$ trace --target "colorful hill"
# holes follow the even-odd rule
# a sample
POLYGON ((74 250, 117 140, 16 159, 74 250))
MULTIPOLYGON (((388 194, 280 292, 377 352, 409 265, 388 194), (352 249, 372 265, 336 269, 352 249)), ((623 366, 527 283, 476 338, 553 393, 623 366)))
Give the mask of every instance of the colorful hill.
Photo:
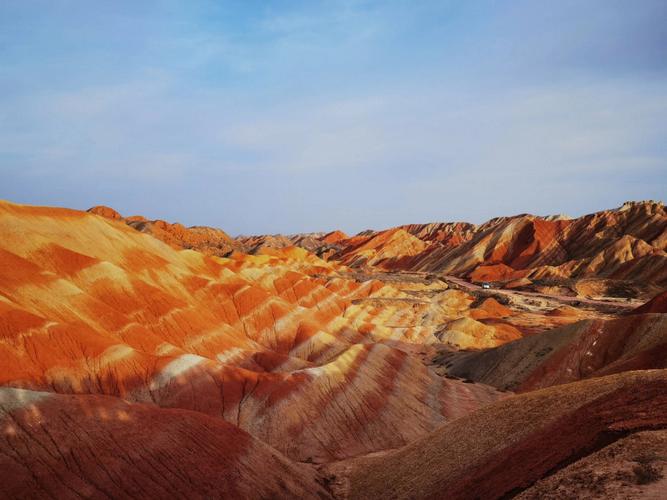
POLYGON ((507 282, 525 279, 560 283, 591 278, 613 281, 599 286, 603 293, 616 293, 613 288, 619 288, 618 281, 639 284, 642 290, 649 293, 667 285, 667 212, 661 202, 641 202, 628 202, 618 209, 602 211, 575 219, 526 215, 496 218, 478 226, 465 223, 439 223, 403 226, 380 232, 368 231, 337 243, 341 249, 331 257, 351 266, 374 266, 381 269, 420 271, 446 274, 468 278, 475 281, 507 282))
POLYGON ((104 206, 96 206, 89 209, 88 212, 114 220, 120 220, 137 230, 151 235, 177 248, 194 249, 210 255, 227 256, 234 252, 243 251, 244 247, 220 229, 203 226, 186 227, 178 223, 171 223, 161 220, 149 220, 141 216, 132 216, 124 218, 112 208, 104 206))
POLYGON ((0 461, 0 498, 136 497, 323 498, 504 498, 665 496, 667 466, 667 322, 665 290, 666 211, 661 203, 643 202, 579 218, 520 216, 494 219, 480 226, 463 223, 412 225, 349 237, 341 232, 231 238, 222 230, 123 216, 109 207, 95 207, 88 212, 0 202, 0 461), (585 299, 612 293, 653 297, 639 308, 639 301, 585 299), (468 281, 514 281, 505 289, 483 289, 468 281))
POLYGON ((638 314, 610 320, 584 320, 559 328, 524 338, 486 351, 465 353, 444 353, 438 361, 445 365, 449 374, 491 385, 504 390, 524 392, 554 385, 631 370, 667 369, 667 314, 638 314))
POLYGON ((75 211, 1 203, 0 208, 0 363, 0 385, 34 390, 78 394, 106 394, 139 403, 191 410, 230 422, 295 460, 329 461, 406 444, 450 418, 457 417, 503 396, 493 389, 441 378, 423 364, 417 353, 436 341, 437 324, 421 325, 418 319, 432 304, 414 299, 395 287, 372 280, 360 282, 343 277, 338 268, 294 246, 262 255, 237 255, 227 260, 189 250, 179 250, 118 220, 75 211))
POLYGON ((67 395, 0 387, 0 416, 3 426, 3 442, 0 447, 1 494, 3 498, 65 498, 210 498, 215 497, 238 498, 331 498, 313 469, 291 461, 237 427, 222 420, 193 411, 159 408, 154 405, 130 403, 114 397, 85 395, 67 395))

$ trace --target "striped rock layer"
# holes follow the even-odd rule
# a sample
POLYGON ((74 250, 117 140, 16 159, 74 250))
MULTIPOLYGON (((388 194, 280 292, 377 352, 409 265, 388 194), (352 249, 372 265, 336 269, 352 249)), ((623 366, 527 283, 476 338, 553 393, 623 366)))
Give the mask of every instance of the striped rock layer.
POLYGON ((0 495, 4 498, 229 498, 331 498, 313 469, 293 462, 237 427, 222 420, 189 410, 159 408, 154 405, 131 403, 113 397, 94 395, 67 395, 0 387, 0 429, 3 439, 0 449, 0 495))
MULTIPOLYGON (((477 281, 492 281, 507 282, 525 279, 555 281, 590 278, 600 278, 653 285, 658 288, 667 286, 667 212, 662 202, 647 201, 643 202, 629 202, 616 209, 603 211, 572 219, 565 217, 543 217, 526 214, 512 217, 498 217, 480 225, 465 223, 439 223, 406 225, 382 231, 364 231, 355 236, 335 241, 335 252, 328 248, 327 257, 350 266, 360 267, 369 266, 384 270, 405 270, 441 273, 464 277, 477 281)), ((314 250, 311 240, 309 249, 314 250)))
POLYGON ((440 362, 447 366, 447 372, 452 375, 477 381, 507 390, 523 392, 595 377, 635 370, 667 369, 667 314, 655 314, 634 314, 611 320, 586 320, 528 337, 486 351, 463 353, 447 353, 440 358, 440 362))
POLYGON ((334 260, 348 266, 384 270, 405 270, 454 275, 474 280, 529 285, 536 280, 543 282, 563 282, 591 279, 611 280, 611 283, 574 285, 574 292, 581 295, 628 294, 627 282, 640 286, 642 290, 654 293, 667 285, 667 211, 661 201, 626 202, 621 208, 598 212, 573 219, 563 216, 542 217, 526 214, 510 217, 497 217, 479 225, 462 222, 450 223, 411 224, 380 231, 367 230, 349 238, 342 232, 244 236, 233 239, 219 229, 200 227, 186 228, 180 224, 152 221, 136 216, 125 219, 109 207, 94 207, 89 211, 116 220, 123 220, 140 231, 147 232, 173 245, 222 256, 237 252, 260 254, 266 249, 281 249, 297 246, 324 258, 334 260))
POLYGON ((101 394, 162 408, 185 409, 232 424, 293 460, 325 462, 407 444, 445 422, 504 396, 490 387, 443 378, 425 366, 418 352, 438 340, 437 319, 425 319, 446 313, 447 305, 421 301, 384 282, 347 279, 338 264, 328 263, 299 248, 286 248, 258 255, 237 254, 227 259, 177 248, 132 227, 125 220, 71 210, 24 206, 1 202, 0 215, 0 385, 32 391, 80 395, 101 394))

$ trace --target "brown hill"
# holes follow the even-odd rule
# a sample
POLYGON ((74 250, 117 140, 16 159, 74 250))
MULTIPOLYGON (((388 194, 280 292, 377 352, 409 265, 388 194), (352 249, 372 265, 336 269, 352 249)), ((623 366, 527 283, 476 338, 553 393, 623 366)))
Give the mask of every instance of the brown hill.
POLYGON ((631 370, 667 368, 667 314, 645 314, 624 317, 612 320, 585 320, 546 332, 523 338, 496 348, 480 352, 445 354, 440 360, 447 368, 448 374, 488 384, 502 389, 522 392, 583 379, 631 370))
POLYGON ((592 454, 575 462, 535 483, 515 498, 524 499, 592 498, 602 500, 612 498, 661 498, 665 496, 667 485, 665 480, 667 469, 667 430, 647 430, 630 434, 592 454))
POLYGON ((0 387, 0 424, 4 432, 0 447, 1 494, 5 498, 171 498, 217 498, 330 498, 329 493, 319 484, 316 472, 307 466, 294 463, 240 429, 222 420, 191 411, 159 408, 153 405, 129 403, 118 398, 87 395, 65 395, 0 387))
POLYGON ((295 246, 293 241, 289 237, 281 235, 262 235, 258 236, 240 236, 235 239, 246 248, 248 253, 255 254, 265 248, 280 249, 295 246))
MULTIPOLYGON (((432 433, 400 449, 331 465, 328 470, 332 476, 333 490, 338 498, 408 498, 493 499, 513 496, 535 485, 544 477, 567 467, 600 450, 606 451, 616 441, 639 431, 667 429, 667 370, 630 372, 546 389, 510 398, 481 409, 469 416, 444 425, 432 433)), ((594 478, 579 477, 565 498, 581 498, 594 478)), ((634 488, 642 494, 652 488, 651 484, 643 486, 638 475, 634 474, 629 478, 634 488)), ((629 485, 621 493, 627 493, 629 485)))
POLYGON ((637 314, 660 313, 667 313, 667 290, 655 296, 653 299, 652 299, 643 305, 634 310, 631 314, 637 314))

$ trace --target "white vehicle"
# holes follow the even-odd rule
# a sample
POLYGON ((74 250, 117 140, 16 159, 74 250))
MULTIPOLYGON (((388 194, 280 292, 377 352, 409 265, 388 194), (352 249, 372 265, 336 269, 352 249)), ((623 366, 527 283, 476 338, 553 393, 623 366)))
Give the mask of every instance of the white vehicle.
POLYGON ((490 283, 485 282, 483 283, 482 284, 482 288, 485 289, 490 289, 491 287, 490 283))

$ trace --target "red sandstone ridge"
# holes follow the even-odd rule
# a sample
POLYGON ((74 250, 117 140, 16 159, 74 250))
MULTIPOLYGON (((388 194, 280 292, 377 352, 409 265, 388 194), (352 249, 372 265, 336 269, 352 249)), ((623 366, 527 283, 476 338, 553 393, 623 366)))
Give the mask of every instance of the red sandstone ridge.
POLYGON ((335 230, 324 235, 321 239, 322 242, 331 244, 339 242, 339 241, 347 239, 349 237, 345 233, 339 230, 335 230))
POLYGON ((178 223, 171 223, 161 220, 149 220, 142 216, 131 216, 124 219, 117 211, 105 206, 96 206, 89 209, 88 212, 113 220, 123 221, 128 225, 141 232, 147 233, 175 247, 196 250, 212 255, 225 256, 236 251, 244 251, 243 247, 223 231, 219 229, 203 226, 186 227, 178 223))
POLYGON ((428 246, 425 242, 402 229, 398 228, 368 235, 362 234, 344 241, 344 245, 340 251, 331 257, 349 266, 374 266, 384 269, 402 268, 402 262, 409 261, 411 257, 421 254, 428 246))
POLYGON ((465 277, 477 281, 510 282, 524 279, 558 282, 591 278, 609 280, 598 287, 602 294, 638 294, 623 283, 629 283, 637 288, 649 293, 667 285, 667 212, 661 202, 627 202, 621 208, 599 212, 574 219, 526 215, 496 218, 478 226, 462 223, 410 225, 383 232, 367 231, 338 243, 342 248, 332 257, 350 266, 370 265, 385 269, 435 272, 465 277), (420 242, 412 241, 401 246, 392 240, 384 244, 385 235, 403 230, 420 242), (390 258, 369 258, 368 249, 369 244, 375 252, 381 252, 385 244, 390 258))
POLYGON ((498 318, 503 318, 511 315, 512 313, 511 309, 499 303, 493 298, 491 297, 484 300, 481 305, 471 311, 471 317, 475 319, 498 318))
POLYGON ((122 216, 118 212, 111 208, 106 206, 98 205, 100 206, 95 206, 89 209, 88 208, 88 212, 110 219, 115 220, 121 220, 122 216))

